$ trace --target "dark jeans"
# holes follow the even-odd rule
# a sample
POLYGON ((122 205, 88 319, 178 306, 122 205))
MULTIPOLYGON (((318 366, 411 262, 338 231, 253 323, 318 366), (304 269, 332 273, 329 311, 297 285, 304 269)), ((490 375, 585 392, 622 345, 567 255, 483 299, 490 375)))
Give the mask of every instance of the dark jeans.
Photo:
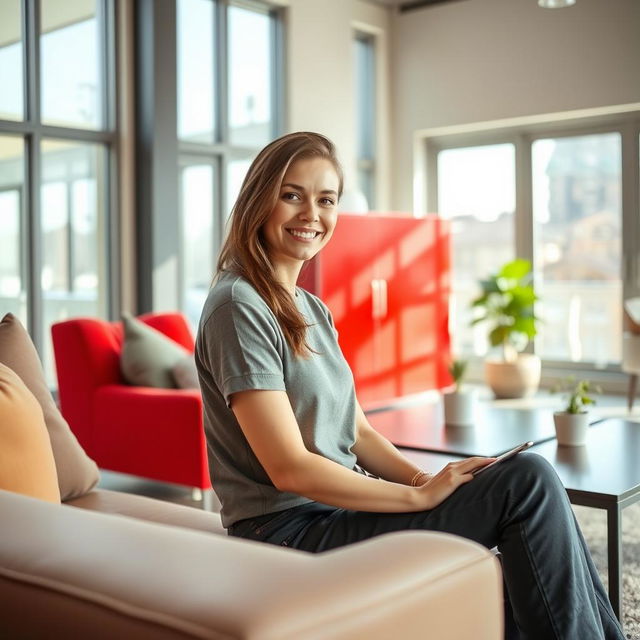
POLYGON ((613 612, 573 513, 565 491, 553 468, 541 456, 528 452, 496 466, 457 489, 448 499, 432 510, 412 513, 377 513, 354 511, 313 503, 236 523, 228 530, 231 535, 312 552, 321 552, 393 531, 415 529, 453 533, 475 541, 489 548, 497 547, 501 554, 506 591, 520 636, 537 640, 552 639, 580 640, 625 639, 622 630, 613 612))

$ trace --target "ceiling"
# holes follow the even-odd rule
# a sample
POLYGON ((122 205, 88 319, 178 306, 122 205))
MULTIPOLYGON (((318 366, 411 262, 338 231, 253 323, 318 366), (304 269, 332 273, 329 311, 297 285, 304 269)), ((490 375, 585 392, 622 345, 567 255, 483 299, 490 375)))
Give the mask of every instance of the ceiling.
POLYGON ((413 9, 426 8, 431 5, 433 5, 459 1, 457 0, 366 0, 374 4, 375 4, 392 8, 397 8, 402 11, 408 11, 413 9))

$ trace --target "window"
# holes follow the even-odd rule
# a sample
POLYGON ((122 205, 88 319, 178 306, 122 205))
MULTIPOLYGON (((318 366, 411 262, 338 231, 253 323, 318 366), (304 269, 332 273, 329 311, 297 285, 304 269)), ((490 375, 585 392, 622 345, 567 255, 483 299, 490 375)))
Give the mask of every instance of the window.
POLYGON ((619 132, 573 137, 538 139, 532 145, 532 172, 535 251, 538 278, 537 291, 540 297, 539 312, 544 319, 536 343, 536 349, 540 356, 550 360, 583 361, 592 362, 601 367, 621 360, 622 282, 621 137, 619 132))
POLYGON ((485 334, 478 326, 471 328, 469 302, 477 293, 477 281, 517 255, 533 261, 536 291, 540 299, 535 312, 542 320, 532 348, 548 365, 557 369, 588 370, 598 379, 597 369, 617 370, 622 356, 622 299, 637 294, 636 274, 640 243, 638 228, 638 112, 555 123, 535 123, 528 127, 438 135, 435 131, 427 141, 427 207, 452 220, 453 288, 451 315, 452 345, 458 355, 483 355, 488 351, 485 334))
POLYGON ((65 0, 9 1, 0 3, 0 82, 11 89, 0 94, 0 300, 4 309, 13 311, 26 323, 40 352, 49 385, 56 386, 49 334, 52 322, 75 315, 109 316, 111 295, 109 252, 109 208, 110 176, 108 168, 115 141, 113 115, 107 107, 113 91, 108 80, 113 64, 110 43, 114 43, 112 0, 87 0, 71 3, 65 0))
POLYGON ((451 332, 453 353, 487 353, 488 342, 482 326, 469 327, 472 317, 470 303, 477 294, 478 278, 497 270, 502 264, 514 258, 515 170, 515 149, 513 143, 442 150, 437 157, 438 195, 438 213, 451 220, 452 248, 452 265, 451 332))
POLYGON ((11 312, 27 324, 25 259, 24 224, 24 142, 23 137, 0 135, 0 307, 3 312, 11 312))
POLYGON ((370 209, 375 209, 376 175, 376 69, 375 46, 375 38, 368 34, 356 33, 354 44, 356 111, 358 188, 365 196, 370 209))
POLYGON ((282 74, 280 20, 278 11, 260 2, 213 0, 177 0, 177 131, 179 143, 181 239, 179 253, 180 305, 195 328, 212 279, 228 216, 250 162, 264 145, 281 133, 282 107, 282 74))

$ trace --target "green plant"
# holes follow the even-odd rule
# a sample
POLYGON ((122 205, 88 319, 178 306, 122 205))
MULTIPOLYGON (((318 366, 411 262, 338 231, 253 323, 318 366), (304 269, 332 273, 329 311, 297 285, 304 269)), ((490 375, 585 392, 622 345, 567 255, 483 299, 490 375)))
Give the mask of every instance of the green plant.
POLYGON ((448 370, 454 381, 455 385, 455 391, 460 393, 462 382, 466 373, 468 363, 466 360, 458 359, 453 359, 449 365, 448 370))
POLYGON ((566 402, 564 412, 572 414, 584 413, 586 405, 593 405, 597 403, 591 394, 601 393, 601 388, 597 385, 592 385, 590 381, 586 380, 579 380, 576 384, 575 378, 571 376, 562 381, 551 389, 551 393, 561 392, 565 394, 565 398, 566 402))
POLYGON ((517 352, 524 349, 529 341, 537 332, 536 324, 538 319, 534 314, 534 304, 537 299, 533 286, 530 260, 517 259, 503 265, 501 269, 487 279, 479 281, 483 293, 471 302, 476 317, 472 320, 472 325, 485 321, 489 323, 489 341, 492 346, 502 346, 504 360, 516 360, 517 352))

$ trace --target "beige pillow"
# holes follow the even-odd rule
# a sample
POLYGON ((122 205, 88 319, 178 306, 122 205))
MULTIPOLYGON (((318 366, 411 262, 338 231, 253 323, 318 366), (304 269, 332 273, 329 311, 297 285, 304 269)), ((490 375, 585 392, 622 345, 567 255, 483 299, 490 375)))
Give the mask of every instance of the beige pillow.
POLYGON ((127 382, 132 385, 165 388, 176 388, 172 371, 173 367, 187 355, 188 351, 180 345, 162 333, 125 312, 122 316, 124 335, 120 364, 122 375, 127 382))
POLYGON ((29 335, 18 319, 9 312, 0 322, 0 362, 11 368, 22 380, 41 406, 50 440, 57 471, 60 494, 63 501, 83 495, 92 489, 98 481, 99 473, 96 464, 85 453, 59 411, 47 386, 38 355, 29 335))
POLYGON ((60 494, 54 458, 49 437, 44 420, 42 409, 34 396, 27 388, 17 374, 8 367, 0 363, 0 489, 10 491, 60 504, 60 494))

